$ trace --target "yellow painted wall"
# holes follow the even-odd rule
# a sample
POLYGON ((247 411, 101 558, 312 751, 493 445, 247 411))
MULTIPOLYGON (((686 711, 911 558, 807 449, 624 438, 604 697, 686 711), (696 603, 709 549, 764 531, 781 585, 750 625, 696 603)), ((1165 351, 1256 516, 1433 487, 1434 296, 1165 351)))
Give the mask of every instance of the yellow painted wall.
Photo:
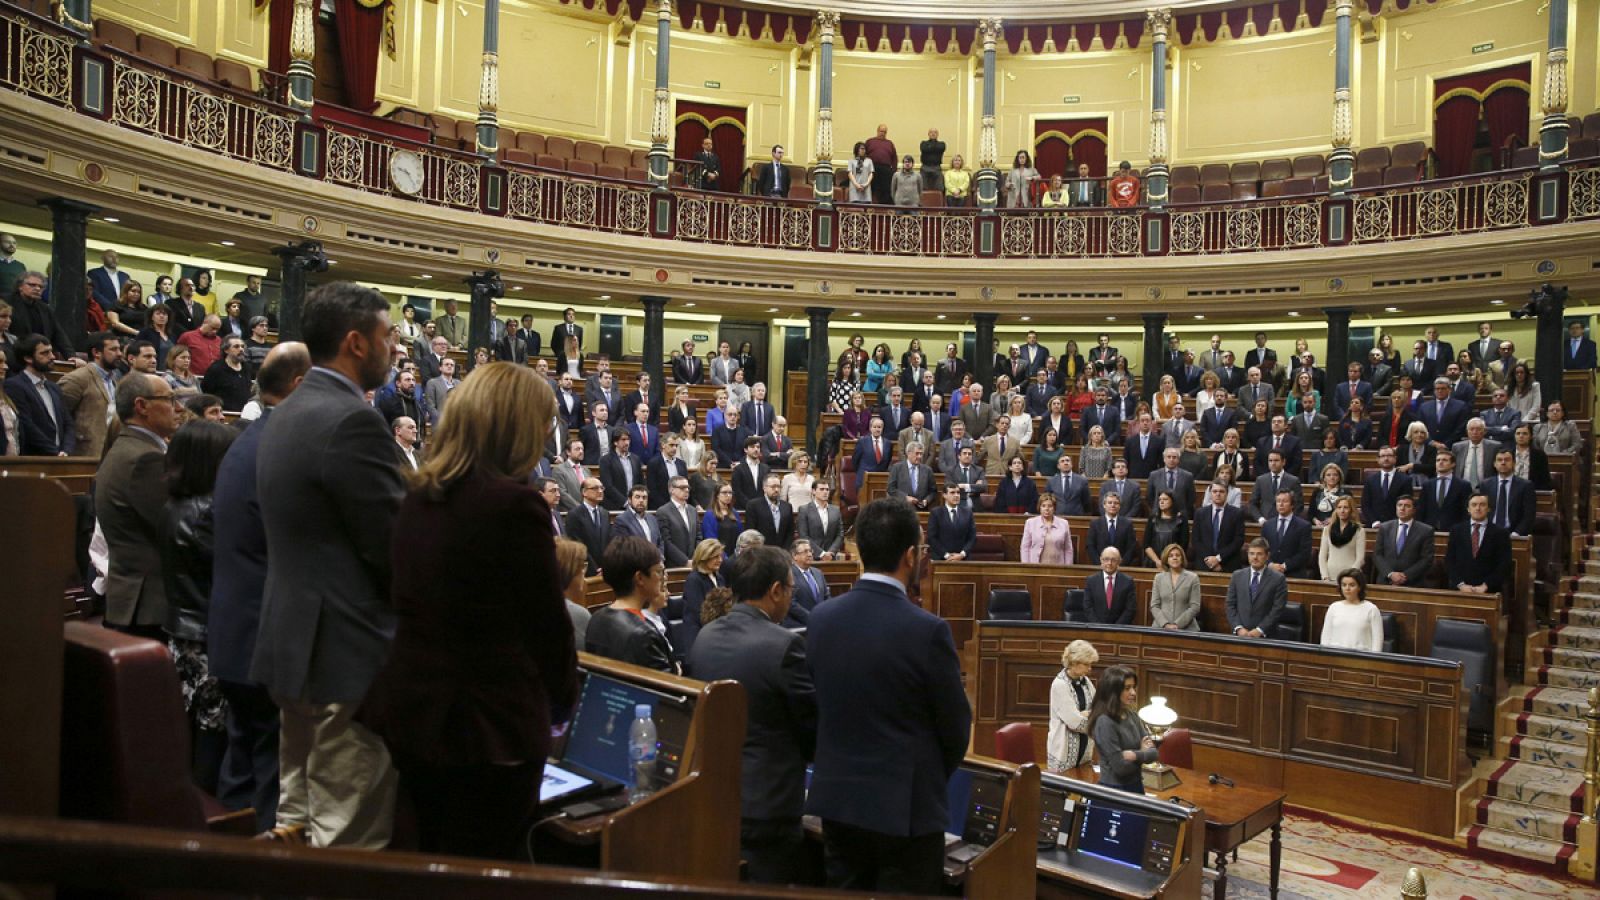
POLYGON ((1143 160, 1148 154, 1151 63, 1149 51, 1122 51, 1006 57, 997 61, 996 105, 999 164, 1008 168, 1018 149, 1033 149, 1035 120, 1046 119, 1107 117, 1109 132, 1108 158, 1143 160), (1063 104, 1066 95, 1080 96, 1079 104, 1063 104))
POLYGON ((885 124, 899 154, 918 156, 918 147, 930 128, 937 128, 947 147, 947 159, 959 152, 969 161, 975 160, 977 147, 977 120, 982 108, 974 109, 974 61, 965 57, 835 51, 833 59, 833 110, 835 159, 848 160, 853 144, 875 135, 878 124, 885 124))
MULTIPOLYGON (((790 161, 809 162, 815 124, 798 127, 794 118, 810 106, 810 71, 799 71, 803 53, 799 48, 744 42, 734 46, 728 39, 675 30, 671 40, 671 86, 674 100, 686 100, 744 108, 746 119, 746 152, 750 159, 766 159, 773 144, 785 144, 790 161), (737 45, 740 52, 729 52, 737 45)), ((650 139, 657 43, 654 29, 638 28, 631 43, 633 71, 643 74, 631 84, 627 134, 629 141, 648 146, 650 139)))
POLYGON ((1322 152, 1329 148, 1334 80, 1334 30, 1330 27, 1188 48, 1178 52, 1175 65, 1174 118, 1171 134, 1172 159, 1181 161, 1256 158, 1322 152))
POLYGON ((258 67, 265 67, 267 58, 268 9, 264 4, 258 8, 252 0, 101 0, 93 5, 93 15, 126 24, 142 32, 151 33, 181 46, 194 48, 214 57, 220 56, 258 67))

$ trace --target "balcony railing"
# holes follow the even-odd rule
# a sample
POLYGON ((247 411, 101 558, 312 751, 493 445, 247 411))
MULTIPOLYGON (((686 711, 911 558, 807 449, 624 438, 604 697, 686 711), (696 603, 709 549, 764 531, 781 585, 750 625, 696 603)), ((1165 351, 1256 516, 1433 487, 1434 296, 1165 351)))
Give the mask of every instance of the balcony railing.
POLYGON ((1298 250, 1333 245, 1365 245, 1533 227, 1538 224, 1600 218, 1600 160, 1572 160, 1563 167, 1566 208, 1556 217, 1533 216, 1534 192, 1545 174, 1525 169, 1356 191, 1340 197, 1319 195, 1169 206, 1162 210, 1002 210, 990 216, 969 208, 911 209, 852 204, 823 208, 814 203, 683 189, 656 191, 649 185, 523 166, 371 132, 341 122, 303 123, 290 108, 218 86, 113 50, 85 46, 59 25, 15 9, 0 10, 0 88, 191 148, 348 187, 428 205, 590 231, 774 250, 944 258, 1076 259, 1214 255, 1298 250), (422 161, 422 186, 411 195, 401 193, 391 181, 390 160, 401 151, 415 153, 422 161))

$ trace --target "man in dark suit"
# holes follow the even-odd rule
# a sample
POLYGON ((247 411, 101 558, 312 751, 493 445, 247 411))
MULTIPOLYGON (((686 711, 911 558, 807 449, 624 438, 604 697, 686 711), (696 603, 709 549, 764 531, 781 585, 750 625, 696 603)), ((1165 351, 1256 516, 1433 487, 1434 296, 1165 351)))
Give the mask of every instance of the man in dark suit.
POLYGON ((1418 400, 1418 417, 1428 429, 1430 440, 1444 446, 1451 446, 1465 437, 1467 424, 1471 416, 1471 409, 1461 401, 1452 396, 1453 386, 1449 380, 1441 377, 1433 380, 1433 399, 1418 400))
POLYGON ((762 437, 769 433, 776 418, 773 407, 767 400, 767 387, 763 382, 757 382, 751 388, 751 400, 741 408, 741 420, 750 433, 758 437, 762 437))
POLYGON ((1497 476, 1480 484, 1480 491, 1490 499, 1490 522, 1505 529, 1513 536, 1531 536, 1536 516, 1536 493, 1532 482, 1514 475, 1515 464, 1514 453, 1511 449, 1501 449, 1496 454, 1494 463, 1497 476))
POLYGON ((1434 563, 1435 555, 1434 528, 1413 517, 1415 503, 1411 497, 1403 496, 1396 502, 1396 517, 1378 526, 1377 544, 1373 555, 1376 584, 1421 587, 1434 563))
POLYGON ((1261 638, 1270 636, 1287 603, 1287 580, 1283 574, 1267 566, 1271 548, 1264 539, 1256 538, 1250 542, 1247 552, 1248 565, 1235 571, 1230 578, 1226 596, 1226 616, 1231 631, 1235 636, 1261 638))
POLYGON ((811 542, 814 554, 820 559, 826 560, 838 558, 843 554, 843 528, 841 511, 830 503, 832 486, 828 480, 817 478, 812 487, 812 502, 802 506, 796 514, 797 534, 811 542))
POLYGON ((1122 418, 1119 406, 1111 403, 1109 391, 1103 385, 1096 388, 1096 403, 1085 408, 1081 414, 1079 434, 1087 441, 1091 429, 1098 425, 1103 429, 1107 442, 1113 445, 1123 444, 1122 418))
POLYGON ((1222 364, 1214 370, 1219 380, 1219 386, 1232 393, 1237 391, 1247 382, 1247 369, 1235 365, 1235 354, 1231 351, 1224 351, 1222 355, 1222 364))
POLYGON ((1282 451, 1271 451, 1267 456, 1267 468, 1254 482, 1251 502, 1246 512, 1262 523, 1275 512, 1275 498, 1280 491, 1290 491, 1293 499, 1293 513, 1301 516, 1304 503, 1301 481, 1298 477, 1285 471, 1282 451))
POLYGON ((1167 447, 1163 452, 1163 466, 1150 474, 1147 480, 1145 502, 1147 510, 1158 510, 1157 498, 1161 492, 1169 492, 1173 495, 1177 510, 1187 517, 1192 514, 1194 503, 1194 476, 1178 466, 1181 454, 1177 447, 1167 447))
MULTIPOLYGON (((630 418, 627 414, 628 408, 623 406, 621 393, 616 385, 614 377, 608 369, 604 369, 589 378, 584 390, 584 404, 591 409, 602 403, 609 407, 612 417, 620 424, 630 418)), ((605 364, 602 356, 601 363, 605 364)))
POLYGON ((736 508, 743 509, 752 501, 762 496, 764 485, 771 470, 764 461, 759 437, 747 436, 743 445, 744 457, 731 467, 731 482, 736 508))
POLYGON ((1479 337, 1466 345, 1473 368, 1484 371, 1488 370, 1489 363, 1498 357, 1501 340, 1492 336, 1492 323, 1485 321, 1479 323, 1478 329, 1479 337))
POLYGON ((767 434, 761 437, 762 452, 768 465, 774 468, 791 469, 791 459, 796 450, 794 442, 787 434, 787 419, 781 415, 776 415, 767 434))
POLYGON ((1090 522, 1085 543, 1087 558, 1099 559, 1106 548, 1116 548, 1120 558, 1135 559, 1138 552, 1133 526, 1133 518, 1125 514, 1120 496, 1115 493, 1102 495, 1103 515, 1097 516, 1090 522))
POLYGON ((381 387, 389 368, 389 303, 378 292, 345 281, 317 287, 305 301, 301 328, 314 368, 267 422, 258 453, 258 492, 268 549, 267 579, 250 679, 265 686, 280 709, 282 782, 286 787, 279 808, 279 826, 305 825, 310 845, 382 849, 389 841, 397 778, 382 740, 353 717, 389 653, 396 622, 389 592, 391 528, 404 491, 393 441, 381 415, 367 403, 363 393, 381 387), (311 784, 341 784, 338 792, 308 789, 311 784))
POLYGON ((975 545, 976 535, 975 522, 971 508, 963 503, 963 494, 960 485, 946 481, 944 493, 945 503, 929 513, 927 536, 930 558, 935 561, 952 561, 965 559, 975 545))
POLYGON ((1025 343, 1019 347, 1019 354, 1025 363, 1027 375, 1031 376, 1045 368, 1046 362, 1050 355, 1049 348, 1039 343, 1036 331, 1030 329, 1026 335, 1025 343))
POLYGON ((662 530, 662 546, 666 567, 671 568, 681 568, 689 565, 698 541, 698 531, 699 519, 695 508, 689 502, 689 483, 686 476, 673 476, 668 483, 669 500, 656 508, 655 517, 662 530))
POLYGON ((230 769, 243 779, 240 789, 255 810, 255 833, 270 831, 276 824, 279 789, 279 711, 266 690, 248 677, 255 646, 267 573, 267 541, 261 519, 256 470, 262 434, 275 408, 298 387, 312 365, 304 344, 285 341, 274 346, 264 360, 256 378, 262 413, 231 445, 218 468, 213 500, 214 560, 207 633, 208 666, 227 702, 226 724, 230 769))
POLYGON ((1104 187, 1099 180, 1091 177, 1087 163, 1079 163, 1077 167, 1077 176, 1069 184, 1069 205, 1075 207, 1096 207, 1105 205, 1104 187))
POLYGON ((17 344, 17 355, 23 364, 23 369, 7 378, 4 387, 5 393, 15 407, 22 427, 21 452, 26 455, 69 456, 74 453, 77 443, 74 420, 59 386, 48 378, 55 356, 53 345, 41 335, 29 335, 17 344))
POLYGON ((587 575, 595 575, 599 570, 599 562, 612 537, 610 516, 602 504, 605 490, 600 478, 590 476, 581 485, 582 503, 567 513, 565 521, 566 533, 570 538, 584 544, 588 550, 587 575))
POLYGON ((1310 523, 1294 513, 1294 492, 1286 489, 1279 492, 1275 499, 1275 516, 1265 519, 1261 524, 1261 535, 1269 544, 1269 566, 1288 577, 1310 577, 1312 561, 1312 529, 1310 523))
POLYGON ((921 532, 915 512, 904 504, 882 499, 863 508, 856 524, 864 574, 848 592, 817 607, 810 616, 806 648, 817 691, 819 714, 816 760, 806 810, 822 819, 828 886, 852 890, 937 894, 942 889, 948 779, 962 761, 970 739, 971 714, 961 682, 959 661, 948 624, 909 601, 904 590, 920 567, 921 532))
POLYGON ((661 407, 652 397, 650 374, 641 371, 636 377, 636 383, 634 389, 623 395, 621 402, 621 409, 627 412, 627 418, 633 418, 634 411, 638 405, 645 404, 648 408, 648 416, 647 421, 653 425, 659 423, 661 407))
POLYGON ((661 440, 659 430, 654 423, 659 420, 659 416, 652 416, 649 405, 643 401, 627 407, 633 415, 625 428, 636 454, 644 465, 649 465, 659 458, 661 450, 661 440))
POLYGON ((1377 451, 1378 470, 1368 474, 1364 480, 1361 507, 1362 522, 1368 527, 1375 527, 1380 523, 1394 518, 1396 514, 1396 501, 1399 497, 1413 495, 1413 480, 1409 474, 1395 471, 1396 456, 1394 448, 1385 446, 1377 451))
POLYGON ((1228 395, 1226 388, 1217 390, 1216 399, 1217 405, 1205 411, 1201 416, 1199 426, 1203 446, 1217 448, 1222 444, 1225 433, 1230 429, 1237 429, 1242 439, 1245 426, 1245 415, 1239 408, 1227 405, 1228 395))
POLYGON ((705 378, 705 365, 695 353, 695 345, 693 341, 684 341, 682 345, 682 352, 672 360, 671 368, 675 384, 685 385, 704 383, 705 378))
POLYGON ((521 317, 519 326, 515 336, 523 342, 525 357, 531 359, 538 357, 541 351, 541 337, 532 327, 533 318, 531 314, 525 314, 521 317))
POLYGON ((581 429, 586 422, 585 408, 580 394, 574 390, 570 373, 564 371, 559 377, 555 394, 558 416, 565 429, 581 429))
POLYGON ((1093 511, 1093 504, 1090 498, 1088 480, 1083 476, 1073 472, 1074 463, 1070 454, 1063 453, 1057 462, 1057 474, 1051 476, 1046 485, 1048 492, 1056 497, 1058 515, 1069 516, 1090 515, 1093 511))
POLYGON ((1125 516, 1134 517, 1144 514, 1142 485, 1128 476, 1126 459, 1113 459, 1111 473, 1100 482, 1099 501, 1103 507, 1105 498, 1113 494, 1117 496, 1121 504, 1121 511, 1125 516))
POLYGON ((888 392, 886 401, 876 409, 875 415, 883 419, 886 431, 894 436, 910 424, 911 411, 902 406, 903 390, 897 385, 888 392))
POLYGON ((1247 369, 1252 367, 1263 368, 1268 361, 1276 362, 1277 357, 1276 351, 1267 346, 1267 336, 1265 332, 1257 332, 1254 337, 1255 346, 1247 352, 1245 360, 1247 369))
POLYGON ((1192 351, 1185 351, 1185 357, 1184 364, 1174 376, 1176 390, 1182 395, 1192 397, 1197 393, 1205 370, 1195 362, 1195 357, 1192 351))
POLYGON ((1048 372, 1041 368, 1035 375, 1033 380, 1027 385, 1025 396, 1025 405, 1028 415, 1035 417, 1042 417, 1048 414, 1050 399, 1056 395, 1056 391, 1048 380, 1048 372))
POLYGON ((801 819, 806 796, 806 766, 815 754, 817 733, 816 695, 806 657, 805 638, 781 625, 790 615, 804 587, 795 577, 789 554, 777 547, 751 547, 726 566, 725 575, 736 602, 727 614, 701 629, 690 650, 686 666, 689 677, 708 680, 731 679, 744 686, 747 712, 741 771, 740 814, 740 849, 749 881, 764 884, 805 883, 816 876, 809 869, 801 819))
POLYGON ((1091 364, 1099 363, 1107 372, 1112 370, 1118 355, 1117 348, 1109 344, 1109 334, 1102 333, 1097 336, 1097 346, 1090 350, 1087 361, 1091 364))
POLYGON ((1119 572, 1121 557, 1120 551, 1115 546, 1109 546, 1101 550, 1099 557, 1101 573, 1087 576, 1085 583, 1085 609, 1089 622, 1099 624, 1132 625, 1137 604, 1134 583, 1128 576, 1119 572))
POLYGON ((888 485, 888 495, 892 498, 907 502, 919 510, 926 510, 934 503, 936 492, 931 468, 922 462, 924 456, 922 443, 913 443, 908 446, 906 458, 891 468, 888 485))
POLYGON ((576 323, 575 309, 568 307, 563 312, 563 321, 554 327, 551 333, 549 346, 557 361, 557 371, 567 371, 566 359, 566 338, 570 336, 576 339, 580 355, 583 348, 584 328, 576 323))
POLYGON ((949 395, 962 385, 962 377, 967 371, 966 363, 958 355, 958 348, 954 342, 946 344, 945 357, 938 364, 935 370, 935 386, 939 393, 949 395))
MULTIPOLYGON (((953 418, 944 407, 944 400, 943 395, 935 394, 931 399, 930 406, 924 413, 925 423, 928 429, 933 435, 933 440, 935 445, 949 437, 953 418)), ((931 464, 933 457, 931 448, 928 458, 931 464)))
POLYGON ((775 474, 767 474, 762 481, 761 495, 749 501, 744 508, 744 527, 760 532, 768 546, 780 548, 787 547, 793 538, 795 525, 792 507, 780 497, 781 478, 775 474))
POLYGON ((597 463, 603 460, 604 456, 609 454, 615 435, 619 433, 626 433, 624 429, 611 427, 611 408, 603 403, 594 406, 590 411, 592 419, 590 423, 579 428, 579 436, 583 441, 586 453, 585 458, 597 463))
POLYGON ((1465 593, 1499 594, 1511 577, 1512 559, 1510 539, 1507 531, 1489 521, 1489 498, 1482 494, 1474 494, 1468 502, 1468 520, 1457 525, 1451 530, 1444 561, 1447 583, 1453 588, 1465 593))
POLYGON ((1596 343, 1585 336, 1585 327, 1583 319, 1574 319, 1568 323, 1568 337, 1563 343, 1563 369, 1570 370, 1592 371, 1597 365, 1596 343))
POLYGON ((725 413, 724 423, 713 431, 709 437, 712 451, 716 454, 719 466, 732 466, 745 455, 745 446, 753 436, 742 424, 740 413, 730 406, 725 413))
POLYGON ((884 423, 881 418, 873 417, 869 427, 869 434, 858 441, 852 459, 855 472, 856 487, 859 489, 864 480, 866 473, 870 471, 887 472, 892 464, 893 451, 891 442, 883 437, 884 423))
POLYGON ((1290 423, 1293 434, 1298 440, 1301 447, 1321 448, 1323 435, 1330 426, 1329 418, 1314 408, 1308 406, 1295 415, 1290 423))
POLYGON ((695 155, 694 160, 700 164, 700 170, 696 173, 694 187, 707 191, 717 190, 721 175, 721 162, 713 148, 713 140, 708 136, 701 141, 701 150, 695 155))
POLYGON ((825 574, 814 566, 815 554, 811 541, 804 537, 797 537, 792 543, 791 553, 793 558, 792 572, 794 583, 793 601, 788 615, 783 623, 787 627, 799 628, 807 626, 811 610, 832 596, 825 574))
POLYGON ((115 390, 116 412, 124 430, 100 462, 95 479, 95 515, 108 547, 109 567, 106 577, 106 625, 131 633, 161 639, 168 612, 161 557, 166 497, 164 470, 166 443, 178 429, 171 386, 155 377, 131 372, 115 390))
POLYGON ((1443 372, 1448 364, 1455 361, 1455 352, 1453 346, 1448 342, 1439 339, 1437 327, 1430 325, 1425 329, 1424 340, 1426 358, 1433 362, 1437 372, 1443 372))
POLYGON ((90 270, 87 275, 92 286, 93 298, 104 310, 113 310, 118 304, 122 289, 130 281, 130 276, 118 268, 119 260, 117 250, 105 249, 101 253, 102 267, 90 270))
POLYGON ((1296 475, 1300 472, 1302 463, 1302 445, 1299 439, 1288 432, 1288 421, 1284 415, 1273 415, 1271 422, 1271 433, 1257 442, 1255 466, 1256 471, 1267 471, 1269 453, 1275 450, 1279 451, 1283 458, 1283 468, 1296 475))
POLYGON ((1419 386, 1432 383, 1435 377, 1443 371, 1443 364, 1438 364, 1427 356, 1427 344, 1421 340, 1413 343, 1413 356, 1402 363, 1401 372, 1411 375, 1414 384, 1419 386))
POLYGON ((953 486, 959 490, 963 506, 971 509, 974 502, 986 492, 987 484, 984 468, 974 463, 975 451, 969 446, 959 452, 956 466, 944 473, 944 483, 946 491, 953 486))
POLYGON ((661 453, 653 461, 646 466, 646 480, 650 493, 650 502, 653 508, 668 502, 670 480, 675 477, 688 477, 689 473, 687 465, 678 455, 680 440, 677 434, 669 434, 660 440, 661 453))
POLYGON ((1352 398, 1359 398, 1368 410, 1372 408, 1373 386, 1362 378, 1363 368, 1361 362, 1351 362, 1347 368, 1347 380, 1334 385, 1333 400, 1335 419, 1343 419, 1349 410, 1352 398))
POLYGON ((1123 447, 1123 455, 1127 462, 1129 477, 1142 480, 1148 477, 1161 463, 1166 445, 1155 425, 1154 420, 1149 412, 1140 414, 1133 430, 1127 437, 1123 447))
POLYGON ((1473 490, 1466 480, 1455 474, 1455 455, 1451 449, 1437 450, 1434 464, 1435 476, 1421 485, 1417 517, 1437 531, 1448 533, 1458 524, 1466 520, 1468 499, 1473 494, 1473 490))
POLYGON ((780 145, 774 145, 771 150, 771 159, 757 172, 756 193, 759 197, 786 198, 790 187, 790 177, 783 164, 784 148, 780 145))
POLYGON ((613 533, 616 537, 629 536, 641 538, 657 549, 665 565, 664 531, 655 515, 648 511, 648 489, 642 484, 636 484, 629 490, 627 507, 616 516, 612 523, 613 533))
POLYGON ((601 458, 599 468, 600 479, 604 487, 603 504, 607 510, 620 511, 627 506, 633 487, 640 486, 648 488, 643 466, 638 457, 631 452, 631 439, 627 431, 619 430, 611 434, 612 452, 601 458))
POLYGON ((1214 572, 1231 572, 1240 565, 1240 551, 1244 543, 1244 517, 1241 511, 1227 503, 1227 487, 1214 481, 1209 490, 1210 503, 1195 512, 1190 556, 1198 570, 1214 572))

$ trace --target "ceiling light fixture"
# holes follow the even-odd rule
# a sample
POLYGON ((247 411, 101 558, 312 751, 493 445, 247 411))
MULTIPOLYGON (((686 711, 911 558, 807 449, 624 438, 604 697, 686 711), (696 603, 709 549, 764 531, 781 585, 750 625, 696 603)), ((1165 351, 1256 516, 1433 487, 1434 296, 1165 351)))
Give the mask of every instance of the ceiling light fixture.
POLYGON ((1389 313, 1396 313, 1400 311, 1400 308, 1393 306, 1385 307, 1385 311, 1389 313))
POLYGON ((229 240, 222 240, 218 242, 221 246, 228 247, 232 247, 236 245, 235 241, 229 240))
POLYGON ((946 315, 944 314, 939 314, 935 317, 939 320, 943 320, 946 319, 946 315))
POLYGON ((770 307, 765 310, 769 313, 776 313, 780 310, 776 307, 770 307))
POLYGON ((1031 316, 1025 315, 1020 317, 1020 321, 1031 321, 1031 316))
POLYGON ((120 219, 116 217, 107 216, 103 217, 103 221, 114 224, 120 222, 120 219))
POLYGON ((1109 315, 1105 317, 1106 321, 1116 321, 1117 317, 1113 315, 1109 315))
POLYGON ((1204 320, 1206 315, 1201 314, 1194 314, 1193 318, 1196 320, 1204 320))
POLYGON ((1286 314, 1290 317, 1300 317, 1300 312, 1295 310, 1291 310, 1286 314))
POLYGON ((434 277, 430 274, 423 273, 416 276, 420 279, 425 280, 430 280, 434 277))
POLYGON ((687 308, 692 308, 698 305, 694 302, 688 302, 683 305, 687 308))
POLYGON ((612 299, 610 294, 603 294, 598 296, 598 299, 602 301, 608 301, 612 299))

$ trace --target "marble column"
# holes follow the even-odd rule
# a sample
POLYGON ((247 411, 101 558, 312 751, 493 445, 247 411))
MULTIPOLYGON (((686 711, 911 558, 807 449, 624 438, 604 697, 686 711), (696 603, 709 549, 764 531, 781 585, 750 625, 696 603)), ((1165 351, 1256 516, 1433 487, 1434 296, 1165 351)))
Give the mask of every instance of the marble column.
POLYGON ((1566 114, 1568 107, 1568 83, 1567 44, 1568 0, 1548 0, 1549 27, 1541 105, 1545 117, 1540 129, 1539 154, 1541 169, 1554 170, 1568 155, 1569 129, 1566 114))
POLYGON ((1352 147, 1353 135, 1351 49, 1354 4, 1353 0, 1336 0, 1335 83, 1331 140, 1332 151, 1329 157, 1329 187, 1332 194, 1342 194, 1352 186, 1355 157, 1352 147))
POLYGON ((50 277, 50 305, 57 321, 72 342, 72 348, 55 348, 59 357, 64 357, 74 349, 83 349, 86 344, 86 291, 84 286, 87 278, 86 251, 88 217, 99 211, 99 207, 67 198, 55 197, 40 201, 40 205, 48 209, 52 217, 50 277))
POLYGON ((983 103, 979 139, 979 168, 976 174, 975 187, 979 208, 992 214, 998 204, 1000 174, 996 168, 997 144, 995 122, 996 94, 996 46, 1001 33, 1002 21, 997 18, 979 20, 977 34, 981 42, 983 57, 983 103))
POLYGON ((1163 371, 1163 363, 1166 340, 1164 332, 1168 319, 1167 314, 1162 312, 1149 312, 1142 315, 1144 325, 1141 376, 1138 392, 1147 395, 1154 391, 1159 384, 1163 371))
POLYGON ((307 290, 307 273, 313 266, 320 272, 326 265, 320 242, 305 241, 276 248, 272 252, 280 259, 280 272, 281 292, 278 315, 278 332, 280 341, 300 340, 302 336, 300 321, 307 290))
POLYGON ((649 160, 649 177, 656 190, 664 191, 669 188, 671 165, 669 145, 673 130, 669 66, 672 10, 672 0, 657 0, 657 31, 655 80, 649 160))
POLYGON ((1352 307, 1328 307, 1323 309, 1327 319, 1327 350, 1324 361, 1325 383, 1328 387, 1322 397, 1322 405, 1331 422, 1335 422, 1332 386, 1347 379, 1347 371, 1350 360, 1349 330, 1352 307))
POLYGON ((640 298, 644 311, 643 355, 642 371, 650 376, 649 401, 655 408, 663 404, 663 392, 666 379, 664 360, 665 353, 664 340, 664 310, 670 297, 645 295, 640 298))
POLYGON ((1159 208, 1167 203, 1169 192, 1168 147, 1166 113, 1167 107, 1167 46, 1172 14, 1167 8, 1147 11, 1147 24, 1152 40, 1152 107, 1151 114, 1149 160, 1145 175, 1145 190, 1151 208, 1159 208))
POLYGON ((483 48, 478 106, 476 149, 479 154, 492 157, 499 153, 497 116, 499 92, 498 44, 499 0, 485 0, 484 17, 483 48))
POLYGON ((815 160, 813 168, 813 184, 815 197, 819 205, 825 208, 832 206, 834 187, 832 109, 832 61, 835 32, 839 23, 839 12, 821 9, 816 15, 819 45, 817 58, 818 108, 815 160))
POLYGON ((991 313, 978 313, 973 316, 975 327, 975 345, 976 357, 973 361, 974 382, 983 386, 987 391, 993 388, 994 331, 999 314, 991 313))
POLYGON ((289 91, 287 100, 290 106, 299 109, 303 120, 309 120, 314 98, 315 74, 313 64, 315 52, 315 24, 317 5, 316 0, 294 0, 290 42, 290 62, 288 68, 289 91))
POLYGON ((817 449, 820 418, 827 405, 830 376, 829 322, 833 309, 829 307, 807 307, 806 311, 810 321, 807 370, 808 374, 805 431, 806 445, 814 456, 817 449))

